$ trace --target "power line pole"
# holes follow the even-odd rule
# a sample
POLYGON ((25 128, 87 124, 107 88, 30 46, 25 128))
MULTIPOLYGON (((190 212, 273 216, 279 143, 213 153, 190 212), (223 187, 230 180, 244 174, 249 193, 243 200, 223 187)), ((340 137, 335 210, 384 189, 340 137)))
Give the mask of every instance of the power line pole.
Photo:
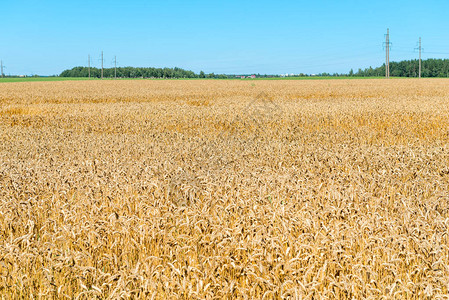
POLYGON ((3 78, 4 77, 3 68, 3 63, 4 62, 0 61, 1 67, 1 77, 3 78))
POLYGON ((413 49, 416 51, 417 49, 419 52, 419 78, 421 78, 422 68, 422 58, 421 60, 422 54, 422 50, 421 37, 419 37, 418 48, 413 49))
POLYGON ((419 37, 419 78, 421 78, 421 49, 422 51, 421 44, 421 37, 419 37))
POLYGON ((115 70, 115 76, 114 76, 116 80, 117 76, 117 63, 116 56, 114 56, 114 60, 115 70))
POLYGON ((390 48, 389 33, 389 28, 387 28, 386 40, 385 44, 386 50, 386 61, 385 66, 386 68, 385 73, 385 77, 388 78, 390 77, 389 62, 389 52, 390 48))
POLYGON ((101 79, 103 79, 103 73, 104 75, 103 66, 103 50, 101 53, 101 79))
POLYGON ((90 53, 88 56, 88 70, 89 80, 91 78, 90 65, 90 53))

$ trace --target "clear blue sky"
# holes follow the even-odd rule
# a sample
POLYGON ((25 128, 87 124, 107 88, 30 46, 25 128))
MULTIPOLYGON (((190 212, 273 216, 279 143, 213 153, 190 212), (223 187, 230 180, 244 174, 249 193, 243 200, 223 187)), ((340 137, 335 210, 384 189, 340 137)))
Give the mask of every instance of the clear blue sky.
POLYGON ((421 35, 425 51, 422 58, 434 57, 439 58, 449 57, 449 0, 369 1, 344 0, 340 1, 267 1, 202 1, 198 0, 184 1, 151 1, 47 0, 0 0, 1 21, 0 42, 0 57, 6 66, 5 74, 36 74, 45 75, 58 74, 64 69, 87 64, 87 55, 91 54, 93 65, 100 66, 100 52, 104 50, 106 68, 111 66, 115 54, 120 66, 180 67, 198 72, 233 73, 263 73, 271 74, 292 73, 347 72, 351 69, 379 66, 384 62, 383 44, 386 27, 390 28, 392 45, 391 60, 416 58, 418 54, 414 50, 421 35))

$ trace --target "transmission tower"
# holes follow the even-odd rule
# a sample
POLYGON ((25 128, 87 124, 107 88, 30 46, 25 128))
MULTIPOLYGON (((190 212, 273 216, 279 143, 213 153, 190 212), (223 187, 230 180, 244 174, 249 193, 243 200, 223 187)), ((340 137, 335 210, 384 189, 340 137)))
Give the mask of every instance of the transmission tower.
POLYGON ((422 71, 421 64, 421 53, 422 49, 421 44, 421 37, 419 37, 419 47, 418 45, 419 49, 419 78, 421 78, 421 69, 422 71))
POLYGON ((114 78, 117 79, 117 60, 115 55, 114 57, 114 69, 115 73, 114 74, 114 78))
POLYGON ((104 62, 103 55, 103 50, 101 53, 101 79, 103 79, 104 70, 103 65, 103 60, 104 62))
POLYGON ((386 57, 385 70, 385 77, 388 78, 390 77, 389 58, 390 46, 391 46, 389 34, 389 28, 387 28, 387 33, 385 36, 386 40, 385 41, 386 57))

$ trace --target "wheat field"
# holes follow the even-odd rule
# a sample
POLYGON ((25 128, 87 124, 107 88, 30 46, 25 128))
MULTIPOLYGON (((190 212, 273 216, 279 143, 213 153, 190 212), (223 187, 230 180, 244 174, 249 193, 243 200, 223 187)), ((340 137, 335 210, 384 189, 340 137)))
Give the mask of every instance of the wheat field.
POLYGON ((6 83, 0 84, 0 294, 3 299, 280 299, 381 299, 449 298, 449 79, 371 79, 366 80, 267 81, 213 80, 172 81, 89 81, 6 83))

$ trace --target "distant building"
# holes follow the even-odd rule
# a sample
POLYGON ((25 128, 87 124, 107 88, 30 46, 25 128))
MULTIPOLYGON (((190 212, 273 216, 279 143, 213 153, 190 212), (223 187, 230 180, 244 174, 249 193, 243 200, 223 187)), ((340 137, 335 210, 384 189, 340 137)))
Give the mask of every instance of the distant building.
POLYGON ((249 76, 243 75, 238 75, 235 77, 243 79, 248 78, 256 78, 256 75, 247 75, 249 76))

